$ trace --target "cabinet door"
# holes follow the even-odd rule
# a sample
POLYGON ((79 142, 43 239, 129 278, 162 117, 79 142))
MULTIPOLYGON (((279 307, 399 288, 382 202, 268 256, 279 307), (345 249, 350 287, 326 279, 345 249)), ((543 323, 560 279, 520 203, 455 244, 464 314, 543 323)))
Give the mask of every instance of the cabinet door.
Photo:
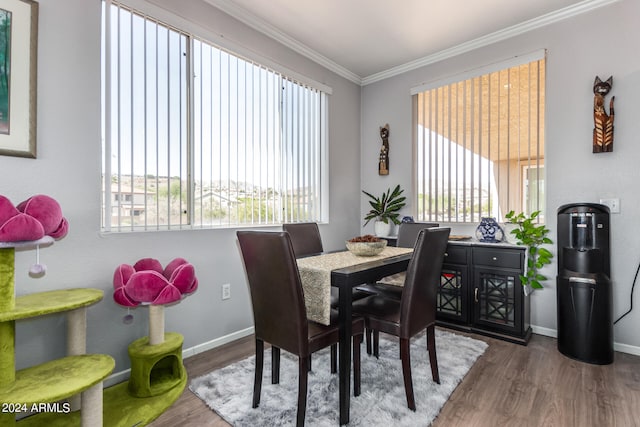
POLYGON ((474 281, 472 293, 472 302, 474 315, 474 324, 495 330, 514 334, 521 335, 523 326, 522 313, 522 305, 523 291, 519 276, 519 271, 502 269, 475 267, 474 272, 474 281))
POLYGON ((469 323, 468 295, 467 286, 468 281, 467 277, 467 267, 453 264, 444 264, 442 269, 439 290, 437 297, 437 318, 440 320, 447 320, 454 321, 458 323, 469 323))

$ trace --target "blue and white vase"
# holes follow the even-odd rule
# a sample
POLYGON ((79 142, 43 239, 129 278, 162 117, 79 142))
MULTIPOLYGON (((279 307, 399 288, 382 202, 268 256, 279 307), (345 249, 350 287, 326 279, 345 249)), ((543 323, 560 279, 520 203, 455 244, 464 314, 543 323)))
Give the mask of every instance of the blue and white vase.
POLYGON ((476 230, 476 237, 480 242, 491 243, 497 243, 502 241, 504 237, 504 233, 502 229, 495 219, 490 217, 481 218, 480 224, 476 230))

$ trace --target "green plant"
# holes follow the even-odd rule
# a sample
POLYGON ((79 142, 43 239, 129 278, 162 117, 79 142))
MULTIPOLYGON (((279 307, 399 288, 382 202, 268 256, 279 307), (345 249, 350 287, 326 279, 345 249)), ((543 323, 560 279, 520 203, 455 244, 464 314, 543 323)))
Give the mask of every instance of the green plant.
POLYGON ((392 192, 390 188, 379 198, 363 190, 362 192, 370 198, 369 203, 372 209, 364 217, 365 221, 364 225, 366 226, 370 220, 375 219, 386 223, 390 220, 396 225, 400 224, 398 211, 406 205, 405 201, 407 197, 401 196, 404 190, 400 188, 400 185, 397 185, 392 192))
POLYGON ((510 232, 514 234, 519 243, 527 247, 527 267, 525 275, 519 275, 523 286, 528 286, 534 289, 542 289, 543 287, 541 283, 549 278, 538 272, 542 267, 550 263, 554 255, 540 245, 554 243, 547 236, 550 230, 543 224, 540 224, 535 221, 541 211, 534 211, 530 216, 520 213, 516 215, 514 211, 510 211, 506 216, 510 223, 516 224, 519 227, 514 229, 510 232))

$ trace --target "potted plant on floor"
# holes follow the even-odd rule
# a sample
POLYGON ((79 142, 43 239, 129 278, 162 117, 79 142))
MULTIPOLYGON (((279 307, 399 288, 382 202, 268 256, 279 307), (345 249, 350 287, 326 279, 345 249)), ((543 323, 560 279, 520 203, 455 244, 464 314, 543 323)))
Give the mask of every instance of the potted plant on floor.
POLYGON ((542 247, 543 244, 553 244, 552 240, 547 237, 550 230, 543 224, 537 223, 536 219, 539 215, 541 211, 535 211, 529 217, 522 212, 516 215, 514 211, 510 211, 505 217, 510 223, 518 226, 510 232, 516 237, 518 243, 527 247, 527 254, 525 275, 520 275, 521 284, 525 287, 525 295, 529 294, 535 290, 544 288, 541 282, 545 282, 548 278, 539 272, 545 265, 550 264, 553 254, 548 250, 542 247))
POLYGON ((371 209, 364 217, 365 221, 364 226, 366 226, 370 221, 375 219, 374 226, 376 236, 386 236, 390 235, 392 224, 400 224, 398 211, 406 205, 405 201, 406 197, 402 196, 403 190, 398 184, 392 192, 390 188, 379 197, 376 197, 369 193, 363 190, 362 192, 370 198, 369 202, 371 209))

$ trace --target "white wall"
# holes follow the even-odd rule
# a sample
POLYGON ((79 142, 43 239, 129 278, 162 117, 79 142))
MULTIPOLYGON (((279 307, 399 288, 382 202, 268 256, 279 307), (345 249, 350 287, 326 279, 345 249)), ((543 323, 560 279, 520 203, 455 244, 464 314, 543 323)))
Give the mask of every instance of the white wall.
MULTIPOLYGON (((640 57, 638 53, 640 1, 624 0, 619 2, 501 42, 363 87, 362 95, 362 137, 361 176, 363 188, 378 193, 399 183, 409 192, 412 188, 411 145, 411 105, 410 88, 424 82, 433 81, 541 48, 547 49, 546 112, 546 157, 547 207, 546 216, 552 237, 556 235, 556 215, 558 206, 573 202, 599 202, 599 198, 618 197, 621 201, 621 213, 611 216, 612 274, 614 294, 614 319, 628 309, 631 285, 640 259, 640 199, 637 188, 640 177, 640 103, 640 57), (592 84, 596 75, 606 79, 613 74, 613 88, 610 95, 616 95, 614 152, 602 154, 592 154, 593 100, 592 84), (378 177, 376 166, 380 143, 378 128, 386 123, 390 123, 390 176, 378 177)), ((532 300, 532 324, 551 330, 556 329, 556 303, 555 278, 558 266, 554 263, 547 271, 553 279, 548 282, 545 290, 534 293, 532 300)), ((636 309, 615 326, 615 342, 640 347, 640 331, 636 326, 640 321, 640 310, 636 309)), ((476 227, 454 227, 454 232, 471 233, 476 227)), ((365 212, 367 207, 363 198, 360 209, 365 212)), ((404 214, 412 214, 409 205, 404 214)))
MULTIPOLYGON (((191 348, 251 327, 253 322, 244 273, 236 243, 235 230, 228 229, 100 235, 101 108, 100 93, 101 70, 100 49, 101 1, 95 0, 40 0, 38 51, 38 106, 37 111, 38 159, 0 156, 0 167, 4 177, 0 186, 0 193, 17 203, 34 194, 47 194, 58 200, 70 224, 68 237, 41 251, 42 262, 48 264, 48 273, 43 278, 33 279, 28 276, 28 268, 35 260, 35 251, 16 253, 16 291, 18 295, 61 288, 90 287, 105 290, 105 300, 88 310, 88 352, 111 354, 116 358, 116 372, 129 368, 127 344, 148 333, 146 308, 132 310, 136 320, 130 325, 123 324, 122 318, 127 312, 112 301, 112 278, 115 267, 122 263, 132 263, 143 257, 154 257, 165 263, 177 256, 184 257, 195 266, 200 285, 198 292, 166 310, 166 330, 180 332, 185 336, 184 349, 191 348), (231 283, 231 299, 223 302, 220 297, 222 283, 231 283)), ((164 7, 179 7, 179 15, 207 26, 210 33, 224 34, 226 40, 241 44, 249 50, 333 88, 329 101, 330 181, 330 224, 320 226, 326 249, 338 249, 346 238, 359 232, 360 216, 359 200, 352 195, 359 192, 360 87, 334 74, 254 31, 198 0, 176 2, 164 0, 164 7)), ((16 322, 16 367, 20 368, 65 355, 65 319, 60 314, 42 318, 16 322)))

